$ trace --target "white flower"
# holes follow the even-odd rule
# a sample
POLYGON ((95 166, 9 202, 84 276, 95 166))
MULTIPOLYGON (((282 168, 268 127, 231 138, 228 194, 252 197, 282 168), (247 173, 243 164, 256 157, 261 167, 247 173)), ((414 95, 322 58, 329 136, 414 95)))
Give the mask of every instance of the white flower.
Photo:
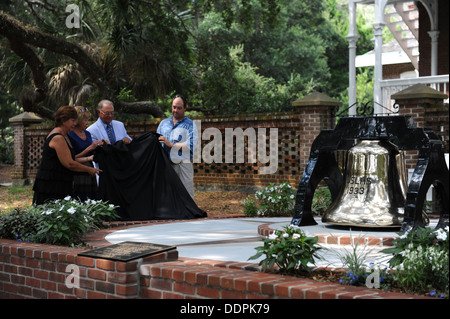
POLYGON ((290 199, 294 199, 294 195, 292 195, 291 194, 290 199))
POLYGON ((68 209, 68 213, 73 214, 76 212, 76 211, 74 207, 70 207, 72 208, 68 209))
POLYGON ((290 236, 286 233, 285 232, 282 236, 285 238, 289 237, 290 236))
POLYGON ((294 233, 292 237, 294 239, 300 238, 300 234, 296 233, 294 233))
POLYGON ((71 198, 70 194, 68 197, 67 195, 64 199, 64 200, 69 201, 71 198))
POLYGON ((445 241, 447 238, 447 231, 446 233, 443 229, 439 229, 435 231, 436 235, 436 237, 438 240, 445 241))
POLYGON ((46 214, 44 215, 49 215, 53 213, 52 210, 47 210, 43 212, 42 211, 42 215, 46 214))
POLYGON ((277 235, 274 233, 270 233, 272 234, 269 234, 268 238, 273 240, 277 238, 277 235))

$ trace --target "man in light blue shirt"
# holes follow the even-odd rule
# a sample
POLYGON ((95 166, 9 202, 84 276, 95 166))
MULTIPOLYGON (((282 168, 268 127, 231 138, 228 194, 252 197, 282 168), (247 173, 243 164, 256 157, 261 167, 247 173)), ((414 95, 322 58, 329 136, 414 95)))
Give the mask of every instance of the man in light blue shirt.
POLYGON ((193 154, 198 138, 198 132, 195 123, 185 115, 186 110, 188 105, 186 99, 180 95, 176 95, 172 101, 172 116, 169 118, 162 121, 158 127, 157 133, 161 134, 159 140, 171 161, 174 169, 177 173, 185 187, 194 200, 193 163, 192 165, 193 154))

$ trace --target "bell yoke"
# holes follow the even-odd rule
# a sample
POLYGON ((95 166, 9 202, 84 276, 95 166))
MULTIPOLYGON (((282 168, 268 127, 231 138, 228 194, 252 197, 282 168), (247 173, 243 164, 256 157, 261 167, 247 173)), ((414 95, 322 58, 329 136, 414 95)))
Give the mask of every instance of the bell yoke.
POLYGON ((293 218, 290 225, 305 226, 316 224, 311 212, 312 199, 316 188, 323 179, 330 190, 333 203, 321 220, 325 223, 366 227, 401 227, 400 232, 406 232, 417 226, 425 227, 429 220, 422 210, 428 188, 433 185, 441 202, 441 212, 437 228, 443 228, 449 225, 449 183, 448 168, 445 161, 443 145, 439 137, 431 130, 417 126, 409 116, 373 116, 369 117, 342 117, 334 129, 322 130, 312 144, 310 156, 298 187, 293 218), (418 159, 408 186, 406 180, 406 169, 404 164, 403 151, 418 150, 418 159), (337 150, 347 151, 346 167, 342 175, 334 155, 337 150))

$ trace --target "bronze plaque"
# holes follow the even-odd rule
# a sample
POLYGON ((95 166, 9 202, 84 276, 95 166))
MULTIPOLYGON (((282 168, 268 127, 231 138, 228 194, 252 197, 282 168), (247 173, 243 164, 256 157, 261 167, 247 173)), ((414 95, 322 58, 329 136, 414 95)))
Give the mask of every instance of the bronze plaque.
POLYGON ((80 253, 78 256, 83 256, 88 257, 99 258, 117 261, 125 262, 144 257, 167 251, 171 250, 176 248, 176 246, 172 246, 156 244, 152 243, 134 242, 127 241, 122 243, 116 244, 109 246, 80 253))

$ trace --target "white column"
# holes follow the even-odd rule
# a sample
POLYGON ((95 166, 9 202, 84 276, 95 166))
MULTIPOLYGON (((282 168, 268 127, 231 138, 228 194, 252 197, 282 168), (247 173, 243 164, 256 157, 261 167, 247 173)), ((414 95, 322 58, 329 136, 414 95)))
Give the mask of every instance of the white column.
POLYGON ((382 31, 385 25, 384 18, 384 11, 387 1, 388 0, 375 0, 375 17, 373 25, 374 30, 375 46, 375 55, 374 78, 374 114, 379 114, 383 113, 383 109, 379 104, 383 104, 382 97, 381 87, 380 82, 382 79, 382 46, 383 44, 382 31))
POLYGON ((439 31, 429 31, 428 33, 431 38, 431 76, 439 75, 438 74, 438 45, 439 31))
MULTIPOLYGON (((349 0, 349 31, 346 37, 349 43, 349 88, 348 92, 349 96, 349 106, 350 106, 356 103, 356 69, 355 65, 356 53, 356 44, 359 38, 357 35, 356 24, 356 4, 353 0, 349 0)), ((351 116, 356 115, 356 104, 349 109, 349 115, 351 116)))

